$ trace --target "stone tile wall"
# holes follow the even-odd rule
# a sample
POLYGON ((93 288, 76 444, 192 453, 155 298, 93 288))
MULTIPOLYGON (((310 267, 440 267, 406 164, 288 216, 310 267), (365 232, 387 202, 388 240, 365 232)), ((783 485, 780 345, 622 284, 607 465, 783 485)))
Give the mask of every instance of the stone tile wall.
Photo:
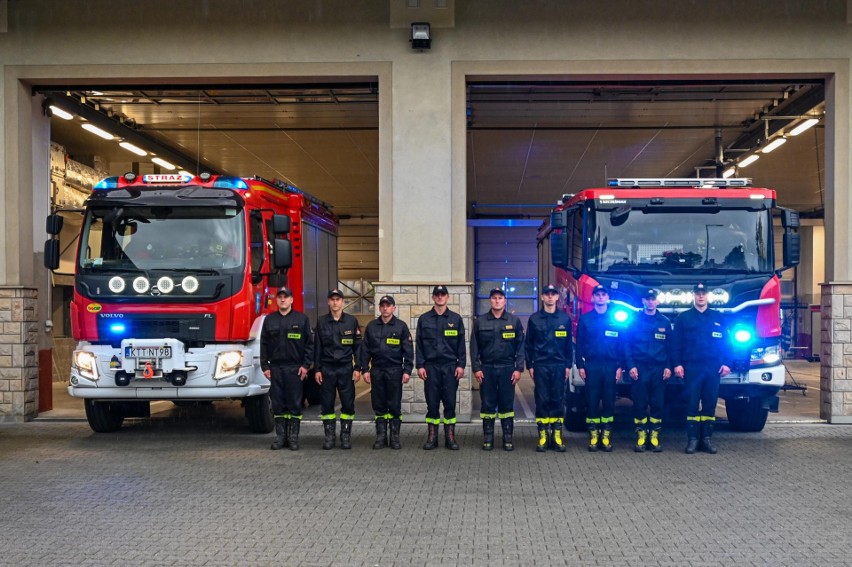
MULTIPOLYGON (((406 284, 382 283, 374 283, 376 299, 384 295, 393 295, 397 306, 396 315, 409 326, 414 336, 419 316, 432 308, 431 292, 435 285, 447 285, 450 296, 448 307, 461 315, 465 326, 468 357, 468 365, 460 382, 457 397, 457 418, 459 422, 469 422, 471 418, 472 376, 469 361, 469 341, 472 325, 473 305, 472 301, 473 285, 469 283, 451 284, 444 282, 406 284)), ((424 421, 426 412, 426 405, 424 389, 424 383, 413 373, 411 381, 403 387, 402 410, 408 421, 424 421)))
POLYGON ((822 289, 821 300, 821 337, 822 344, 820 352, 821 367, 820 372, 820 417, 834 423, 852 423, 852 283, 846 284, 829 283, 820 285, 822 289))
POLYGON ((0 422, 20 422, 35 418, 38 410, 38 351, 37 290, 33 288, 2 286, 0 290, 0 422))

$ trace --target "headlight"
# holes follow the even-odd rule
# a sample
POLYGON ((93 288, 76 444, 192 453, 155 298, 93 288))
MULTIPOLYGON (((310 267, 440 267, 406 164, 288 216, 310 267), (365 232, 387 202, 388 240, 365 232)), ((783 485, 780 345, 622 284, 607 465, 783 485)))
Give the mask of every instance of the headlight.
POLYGON ((233 375, 243 364, 243 356, 242 351, 227 351, 219 354, 217 358, 216 371, 215 369, 214 379, 221 379, 233 375))
POLYGON ((83 377, 93 380, 98 380, 97 368, 95 355, 93 353, 86 351, 75 351, 72 358, 74 366, 83 377))
POLYGON ((780 359, 777 346, 767 346, 769 347, 751 349, 751 361, 761 361, 765 364, 776 364, 780 359))
POLYGON ((161 293, 168 294, 173 291, 175 286, 174 281, 169 277, 166 276, 159 278, 156 285, 158 289, 161 293))
POLYGON ((116 294, 121 293, 125 290, 126 284, 123 278, 116 276, 109 279, 108 286, 109 290, 116 294))
POLYGON ((193 276, 186 276, 181 282, 181 286, 184 292, 189 293, 195 293, 199 287, 199 283, 198 279, 193 276))
POLYGON ((135 291, 140 294, 146 293, 150 288, 150 284, 146 278, 142 276, 135 278, 132 285, 134 290, 135 291))

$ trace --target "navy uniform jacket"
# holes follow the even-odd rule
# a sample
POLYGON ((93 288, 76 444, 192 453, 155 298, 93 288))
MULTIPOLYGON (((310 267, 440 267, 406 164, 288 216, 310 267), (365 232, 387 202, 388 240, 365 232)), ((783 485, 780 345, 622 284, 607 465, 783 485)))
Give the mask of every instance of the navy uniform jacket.
POLYGON ((483 364, 501 366, 513 366, 516 371, 520 372, 524 371, 524 330, 520 319, 504 310, 500 318, 495 318, 490 309, 486 314, 476 319, 473 324, 473 331, 470 342, 472 368, 474 372, 482 371, 483 364))
POLYGON ((585 368, 586 362, 608 362, 617 363, 623 370, 625 363, 625 356, 626 329, 625 325, 618 323, 612 318, 613 310, 608 308, 605 313, 600 314, 593 310, 581 316, 577 326, 576 349, 576 364, 579 369, 585 368))
POLYGON ((732 352, 729 345, 727 325, 723 314, 713 309, 709 308, 702 313, 693 307, 679 314, 675 321, 672 337, 670 353, 673 366, 702 365, 712 365, 718 368, 724 365, 731 367, 732 352))
POLYGON ((267 316, 264 321, 261 333, 260 346, 260 355, 261 367, 263 371, 269 370, 271 364, 281 364, 296 365, 306 368, 310 368, 314 358, 314 338, 307 315, 292 309, 286 316, 282 316, 278 310, 267 316))
POLYGON ((438 315, 434 308, 419 317, 417 325, 416 340, 416 368, 424 368, 426 364, 453 364, 457 367, 464 368, 466 364, 465 333, 464 325, 461 316, 447 308, 443 315, 438 315))
POLYGON ((321 371, 323 365, 328 364, 341 365, 353 363, 353 356, 355 360, 355 368, 359 367, 357 359, 360 350, 361 334, 357 319, 350 314, 343 312, 339 320, 335 321, 331 312, 319 318, 317 325, 315 353, 315 367, 317 371, 321 371))
POLYGON ((634 368, 639 364, 660 365, 671 370, 672 366, 669 354, 669 345, 672 329, 670 320, 658 311, 652 316, 642 311, 632 319, 629 336, 626 346, 627 369, 634 368))
POLYGON ((567 368, 572 365, 573 346, 572 342, 571 321, 567 314, 557 309, 554 313, 548 313, 542 309, 530 316, 525 339, 525 347, 526 365, 528 369, 533 369, 538 365, 548 364, 561 365, 567 368))
POLYGON ((402 368, 405 374, 411 374, 413 367, 413 346, 411 334, 407 325, 395 316, 392 316, 388 323, 384 323, 380 316, 368 324, 365 330, 361 346, 360 365, 362 371, 367 371, 371 368, 402 368))

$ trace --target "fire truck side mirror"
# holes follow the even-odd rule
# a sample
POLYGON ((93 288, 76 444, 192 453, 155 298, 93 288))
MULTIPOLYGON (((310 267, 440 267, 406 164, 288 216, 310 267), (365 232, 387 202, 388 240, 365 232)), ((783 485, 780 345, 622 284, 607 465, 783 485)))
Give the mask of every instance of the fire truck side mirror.
POLYGON ((569 233, 567 229, 568 221, 568 210, 552 211, 550 219, 551 230, 550 235, 551 261, 553 266, 564 269, 569 269, 570 265, 569 256, 569 233))
POLYGON ((44 267, 50 270, 55 270, 59 267, 60 253, 60 244, 58 239, 50 239, 45 242, 44 267))
POLYGON ((277 215, 277 214, 273 216, 273 231, 276 235, 285 234, 289 234, 291 227, 291 220, 289 216, 285 215, 277 215))
POLYGON ((800 217, 799 212, 794 210, 782 208, 781 211, 781 215, 782 227, 785 229, 798 229, 800 226, 800 217))
POLYGON ((46 219, 46 232, 51 235, 57 235, 61 232, 63 225, 64 220, 62 216, 54 213, 55 214, 48 215, 46 219))
POLYGON ((292 246, 290 241, 285 239, 274 239, 274 268, 278 270, 290 268, 292 265, 292 246))
POLYGON ((800 235, 789 230, 786 230, 783 235, 783 262, 785 269, 793 267, 798 265, 800 261, 800 235))

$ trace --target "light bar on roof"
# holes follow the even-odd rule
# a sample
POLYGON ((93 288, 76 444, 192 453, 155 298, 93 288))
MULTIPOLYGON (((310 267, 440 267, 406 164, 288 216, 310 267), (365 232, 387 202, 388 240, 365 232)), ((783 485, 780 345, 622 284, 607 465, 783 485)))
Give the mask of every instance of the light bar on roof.
POLYGON ((682 187, 747 187, 751 186, 752 178, 615 178, 608 180, 608 187, 633 188, 682 187))

